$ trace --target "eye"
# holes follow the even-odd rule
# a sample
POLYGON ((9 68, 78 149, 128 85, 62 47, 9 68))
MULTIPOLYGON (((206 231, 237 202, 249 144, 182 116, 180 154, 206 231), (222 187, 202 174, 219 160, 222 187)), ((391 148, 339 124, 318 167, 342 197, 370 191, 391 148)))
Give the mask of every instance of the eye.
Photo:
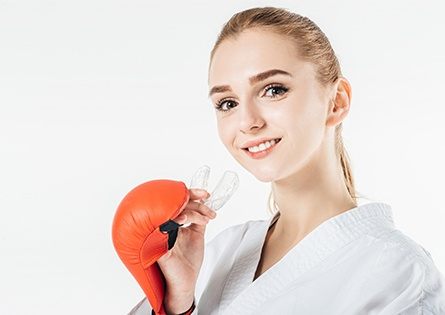
MULTIPOLYGON (((281 85, 277 84, 272 84, 267 86, 263 89, 267 92, 266 93, 270 91, 282 91, 282 93, 278 93, 278 95, 280 95, 286 93, 288 90, 289 89, 281 85)), ((273 98, 276 97, 277 94, 272 93, 271 97, 273 98)))
POLYGON ((219 111, 223 112, 227 112, 231 110, 232 107, 230 107, 227 109, 223 109, 224 104, 229 103, 235 103, 234 101, 225 99, 219 100, 216 104, 215 108, 219 111))

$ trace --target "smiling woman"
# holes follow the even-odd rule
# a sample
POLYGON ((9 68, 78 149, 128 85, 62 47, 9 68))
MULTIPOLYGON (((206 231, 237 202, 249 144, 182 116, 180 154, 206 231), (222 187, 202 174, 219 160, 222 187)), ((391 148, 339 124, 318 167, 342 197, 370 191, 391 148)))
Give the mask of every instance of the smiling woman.
MULTIPOLYGON (((444 278, 435 265, 429 252, 395 227, 391 206, 382 202, 359 204, 351 169, 341 136, 342 124, 350 110, 352 90, 350 83, 342 74, 337 57, 326 36, 315 23, 308 18, 281 8, 264 7, 249 9, 235 14, 224 26, 211 52, 208 77, 209 97, 214 105, 219 136, 222 143, 239 164, 260 181, 271 182, 274 212, 269 220, 254 220, 225 229, 206 245, 202 265, 196 267, 200 271, 195 282, 184 288, 168 288, 171 292, 166 301, 170 310, 200 314, 388 314, 445 314, 444 278)), ((148 314, 151 306, 144 300, 132 310, 133 314, 148 314)), ((186 277, 178 266, 177 278, 186 277)))

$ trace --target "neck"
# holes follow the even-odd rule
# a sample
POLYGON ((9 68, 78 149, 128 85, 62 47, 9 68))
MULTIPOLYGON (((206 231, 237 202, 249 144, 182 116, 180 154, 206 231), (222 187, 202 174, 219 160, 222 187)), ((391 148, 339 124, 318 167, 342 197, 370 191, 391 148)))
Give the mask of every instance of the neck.
POLYGON ((296 173, 286 178, 272 182, 272 189, 274 196, 274 200, 277 205, 280 212, 280 217, 274 226, 270 231, 272 233, 271 238, 293 245, 300 240, 325 220, 358 206, 350 196, 345 183, 340 165, 335 156, 329 156, 328 152, 334 152, 334 150, 330 150, 323 146, 321 146, 319 151, 315 153, 312 159, 296 173))

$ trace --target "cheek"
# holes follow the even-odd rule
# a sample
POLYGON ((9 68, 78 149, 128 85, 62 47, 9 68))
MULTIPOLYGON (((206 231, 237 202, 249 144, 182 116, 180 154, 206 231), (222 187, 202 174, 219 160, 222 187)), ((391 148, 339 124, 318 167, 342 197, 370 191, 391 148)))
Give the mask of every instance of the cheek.
POLYGON ((320 106, 314 101, 309 101, 305 102, 296 102, 291 106, 287 107, 285 111, 280 112, 278 116, 274 118, 280 122, 280 126, 285 132, 284 136, 287 136, 289 145, 288 147, 294 157, 300 160, 305 158, 320 145, 323 135, 323 114, 320 110, 320 106))
POLYGON ((233 143, 234 139, 234 137, 232 129, 228 123, 226 122, 219 119, 218 118, 217 123, 218 134, 221 141, 228 150, 232 150, 233 143))
POLYGON ((307 93, 300 93, 299 95, 295 95, 291 101, 287 103, 283 111, 279 112, 280 116, 279 119, 288 127, 292 127, 302 131, 313 129, 318 129, 322 124, 324 109, 320 100, 316 95, 309 90, 307 93))

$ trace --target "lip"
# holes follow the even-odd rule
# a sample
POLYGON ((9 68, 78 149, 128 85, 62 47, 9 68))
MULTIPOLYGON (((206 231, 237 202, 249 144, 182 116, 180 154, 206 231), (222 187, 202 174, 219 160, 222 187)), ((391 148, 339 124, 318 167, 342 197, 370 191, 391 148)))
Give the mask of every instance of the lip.
POLYGON ((280 138, 262 138, 252 141, 245 142, 241 147, 242 149, 247 150, 248 147, 258 146, 260 144, 266 141, 268 141, 276 139, 282 139, 280 138))
POLYGON ((266 157, 267 156, 278 146, 282 139, 280 141, 276 143, 272 146, 262 151, 258 152, 251 152, 247 149, 243 149, 243 150, 250 158, 257 159, 261 159, 266 157))

